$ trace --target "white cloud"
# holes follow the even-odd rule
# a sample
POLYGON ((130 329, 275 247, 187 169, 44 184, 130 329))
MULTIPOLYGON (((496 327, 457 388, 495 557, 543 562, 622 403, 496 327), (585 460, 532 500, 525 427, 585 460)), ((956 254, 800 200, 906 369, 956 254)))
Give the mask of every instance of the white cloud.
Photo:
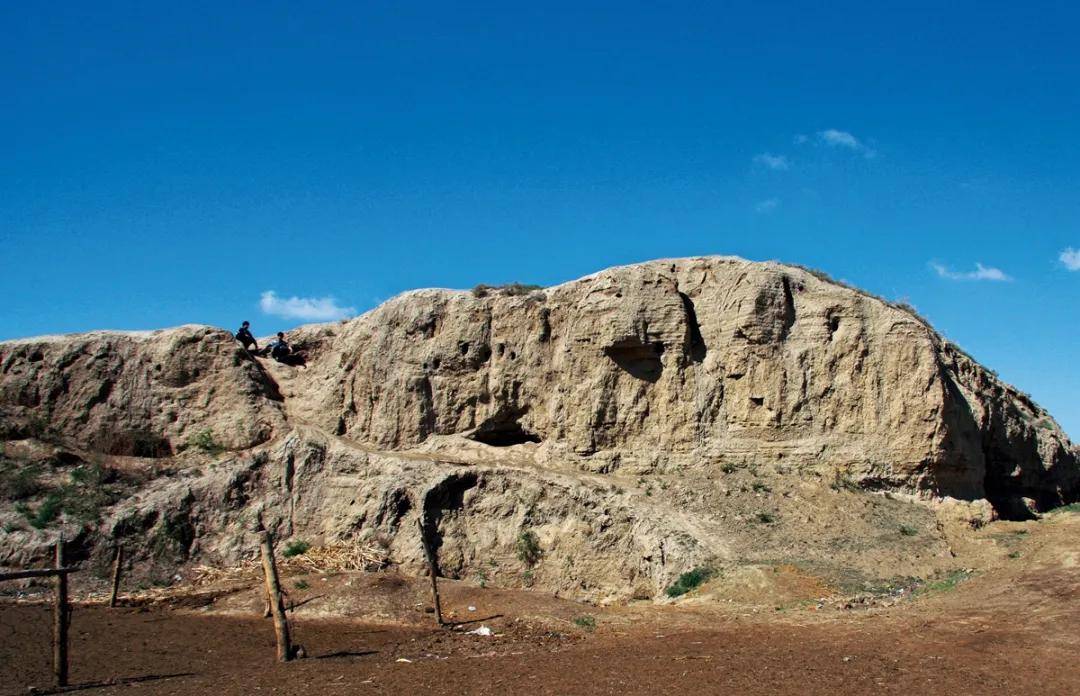
POLYGON ((307 321, 327 321, 343 319, 355 315, 356 311, 354 307, 340 307, 334 297, 310 298, 290 297, 286 299, 278 297, 274 291, 268 290, 261 294, 259 305, 261 310, 266 314, 288 319, 297 319, 307 321))
POLYGON ((1080 271, 1080 249, 1076 249, 1069 247, 1062 251, 1059 257, 1062 264, 1070 271, 1080 271))
POLYGON ((826 129, 817 133, 818 140, 827 146, 847 149, 861 154, 868 159, 876 156, 876 151, 867 145, 852 134, 848 132, 835 129, 826 129))
POLYGON ((760 202, 755 205, 755 211, 759 213, 769 213, 776 209, 779 204, 779 200, 775 198, 770 198, 760 202))
POLYGON ((1001 270, 993 267, 987 267, 980 263, 976 263, 976 270, 968 272, 960 272, 951 270, 948 267, 936 262, 931 262, 929 265, 940 277, 951 280, 958 281, 978 281, 1009 282, 1014 280, 1001 270))
POLYGON ((757 155, 753 159, 754 163, 769 169, 781 171, 790 169, 790 162, 784 155, 774 155, 770 153, 762 153, 757 155))

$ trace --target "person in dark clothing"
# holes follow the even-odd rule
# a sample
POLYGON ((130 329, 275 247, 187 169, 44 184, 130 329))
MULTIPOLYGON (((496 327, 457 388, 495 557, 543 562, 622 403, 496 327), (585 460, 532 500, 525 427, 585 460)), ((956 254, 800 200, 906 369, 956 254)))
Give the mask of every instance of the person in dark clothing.
POLYGON ((285 339, 283 332, 278 332, 276 340, 271 343, 267 348, 270 356, 280 362, 285 362, 290 354, 290 348, 285 339))
POLYGON ((248 321, 244 321, 236 334, 236 339, 241 342, 245 349, 253 353, 258 353, 259 349, 256 340, 250 332, 250 325, 248 321))

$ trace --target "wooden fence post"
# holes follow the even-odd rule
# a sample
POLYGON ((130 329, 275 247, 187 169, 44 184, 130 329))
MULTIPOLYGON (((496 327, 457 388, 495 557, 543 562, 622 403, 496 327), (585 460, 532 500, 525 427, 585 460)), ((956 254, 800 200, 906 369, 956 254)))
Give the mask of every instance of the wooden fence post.
MULTIPOLYGON (((53 664, 56 686, 63 687, 68 686, 68 630, 70 610, 68 604, 68 582, 67 573, 60 572, 55 575, 55 594, 53 640, 53 664)), ((63 550, 63 538, 62 535, 55 545, 55 568, 60 569, 64 567, 63 550)))
POLYGON ((444 623, 441 612, 441 607, 437 580, 438 574, 436 565, 434 555, 429 545, 422 519, 418 517, 417 522, 421 543, 424 551, 428 566, 431 580, 433 601, 436 619, 439 626, 443 626, 444 623))
POLYGON ((290 639, 289 628, 273 553, 273 549, 269 533, 264 530, 259 533, 261 554, 267 594, 269 598, 274 620, 274 624, 277 643, 277 656, 279 661, 285 662, 293 659, 293 650, 290 639))
POLYGON ((109 604, 110 607, 117 607, 118 593, 121 580, 123 558, 123 548, 122 544, 117 544, 115 553, 111 594, 109 604))

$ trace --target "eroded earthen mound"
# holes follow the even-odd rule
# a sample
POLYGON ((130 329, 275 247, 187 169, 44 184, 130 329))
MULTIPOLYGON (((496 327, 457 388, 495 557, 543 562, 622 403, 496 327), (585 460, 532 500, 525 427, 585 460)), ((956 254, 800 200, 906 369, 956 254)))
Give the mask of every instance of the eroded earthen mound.
POLYGON ((285 537, 322 544, 379 543, 393 562, 420 568, 417 516, 437 548, 442 573, 498 583, 535 585, 586 597, 656 597, 677 575, 698 564, 739 569, 780 559, 863 574, 931 572, 949 554, 927 500, 958 499, 968 518, 1024 517, 1080 496, 1080 464, 1076 450, 1048 414, 945 340, 912 312, 791 266, 713 257, 659 261, 617 268, 538 292, 415 290, 349 322, 296 329, 288 339, 307 353, 304 369, 250 357, 224 330, 188 326, 141 335, 101 333, 0 343, 0 436, 6 441, 0 562, 21 563, 35 556, 61 524, 92 558, 108 539, 128 539, 147 564, 229 563, 251 555, 255 519, 285 537), (93 469, 106 493, 97 509, 76 516, 63 503, 53 521, 36 518, 47 495, 86 498, 69 476, 76 469, 93 469), (522 537, 538 540, 536 558, 521 554, 522 537), (41 467, 29 488, 19 483, 33 465, 41 467), (915 541, 896 529, 926 530, 915 541))

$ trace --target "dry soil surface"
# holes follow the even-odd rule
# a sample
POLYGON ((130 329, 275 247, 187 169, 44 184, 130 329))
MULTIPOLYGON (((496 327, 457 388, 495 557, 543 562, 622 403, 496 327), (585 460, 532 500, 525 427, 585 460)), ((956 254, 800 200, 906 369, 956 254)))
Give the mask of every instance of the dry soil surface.
MULTIPOLYGON (((271 623, 235 606, 226 610, 77 606, 72 623, 72 682, 83 684, 119 678, 142 678, 137 682, 95 689, 92 693, 197 694, 405 694, 656 694, 660 693, 813 694, 1080 694, 1080 563, 1080 515, 1061 515, 1023 536, 1012 563, 981 572, 953 588, 938 588, 886 609, 857 610, 798 608, 756 613, 703 603, 674 607, 634 606, 604 610, 565 602, 535 593, 453 588, 447 600, 456 617, 471 621, 453 630, 438 629, 419 611, 414 623, 359 621, 304 614, 302 606, 293 616, 294 633, 310 657, 286 665, 274 662, 274 635, 271 623), (482 624, 496 629, 494 637, 465 634, 482 624), (583 615, 596 619, 595 630, 573 623, 583 615), (484 601, 482 610, 469 613, 466 602, 484 601)), ((0 694, 15 694, 50 683, 48 650, 50 610, 45 604, 0 603, 0 694)))

